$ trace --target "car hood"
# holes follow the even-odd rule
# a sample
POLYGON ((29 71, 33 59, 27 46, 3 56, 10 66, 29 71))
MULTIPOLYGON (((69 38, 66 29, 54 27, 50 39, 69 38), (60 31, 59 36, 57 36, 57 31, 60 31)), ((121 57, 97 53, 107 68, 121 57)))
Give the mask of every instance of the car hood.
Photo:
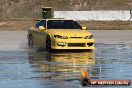
POLYGON ((88 30, 83 30, 75 29, 71 30, 67 29, 60 30, 62 29, 50 29, 52 30, 48 30, 48 33, 52 35, 56 35, 67 36, 73 36, 71 37, 79 36, 83 36, 81 37, 86 36, 87 36, 91 35, 90 31, 89 33, 88 30))

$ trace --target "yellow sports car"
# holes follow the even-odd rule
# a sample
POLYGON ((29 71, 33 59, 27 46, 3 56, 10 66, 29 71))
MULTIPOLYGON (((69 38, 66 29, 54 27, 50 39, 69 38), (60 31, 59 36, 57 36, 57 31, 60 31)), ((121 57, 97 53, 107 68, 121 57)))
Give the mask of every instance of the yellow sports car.
POLYGON ((94 49, 94 38, 92 33, 88 32, 88 31, 86 27, 81 27, 76 21, 67 19, 57 19, 53 18, 55 19, 44 19, 39 21, 35 26, 35 27, 30 28, 28 31, 28 43, 29 47, 43 47, 47 49, 47 50, 56 49, 90 49, 90 50, 94 49))

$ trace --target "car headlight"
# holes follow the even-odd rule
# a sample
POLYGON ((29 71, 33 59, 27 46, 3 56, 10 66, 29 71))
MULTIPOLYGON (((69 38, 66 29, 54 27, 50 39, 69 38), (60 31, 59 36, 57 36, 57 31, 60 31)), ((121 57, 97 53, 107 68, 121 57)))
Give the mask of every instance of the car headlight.
POLYGON ((54 35, 55 38, 67 39, 69 38, 66 36, 54 35))
POLYGON ((93 37, 93 35, 89 35, 91 36, 85 36, 84 39, 92 39, 93 37))

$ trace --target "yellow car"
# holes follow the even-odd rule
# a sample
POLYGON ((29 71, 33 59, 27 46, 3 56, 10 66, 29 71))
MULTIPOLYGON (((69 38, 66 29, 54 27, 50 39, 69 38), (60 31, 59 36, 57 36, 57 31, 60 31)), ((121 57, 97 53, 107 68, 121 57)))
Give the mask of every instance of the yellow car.
POLYGON ((53 18, 55 19, 44 19, 39 21, 35 26, 35 27, 30 28, 28 31, 28 43, 29 47, 43 47, 47 50, 58 49, 56 50, 63 49, 90 49, 90 50, 94 49, 94 38, 92 33, 88 32, 87 28, 85 27, 81 27, 76 21, 67 19, 57 19, 53 18))

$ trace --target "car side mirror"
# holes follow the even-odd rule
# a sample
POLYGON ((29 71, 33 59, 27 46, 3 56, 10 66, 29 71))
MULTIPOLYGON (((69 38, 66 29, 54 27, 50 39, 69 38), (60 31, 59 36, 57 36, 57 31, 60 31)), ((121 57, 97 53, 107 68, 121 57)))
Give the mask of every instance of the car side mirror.
POLYGON ((43 26, 39 26, 39 28, 41 31, 45 30, 45 27, 43 26))
POLYGON ((87 30, 87 27, 82 27, 82 30, 87 30))

